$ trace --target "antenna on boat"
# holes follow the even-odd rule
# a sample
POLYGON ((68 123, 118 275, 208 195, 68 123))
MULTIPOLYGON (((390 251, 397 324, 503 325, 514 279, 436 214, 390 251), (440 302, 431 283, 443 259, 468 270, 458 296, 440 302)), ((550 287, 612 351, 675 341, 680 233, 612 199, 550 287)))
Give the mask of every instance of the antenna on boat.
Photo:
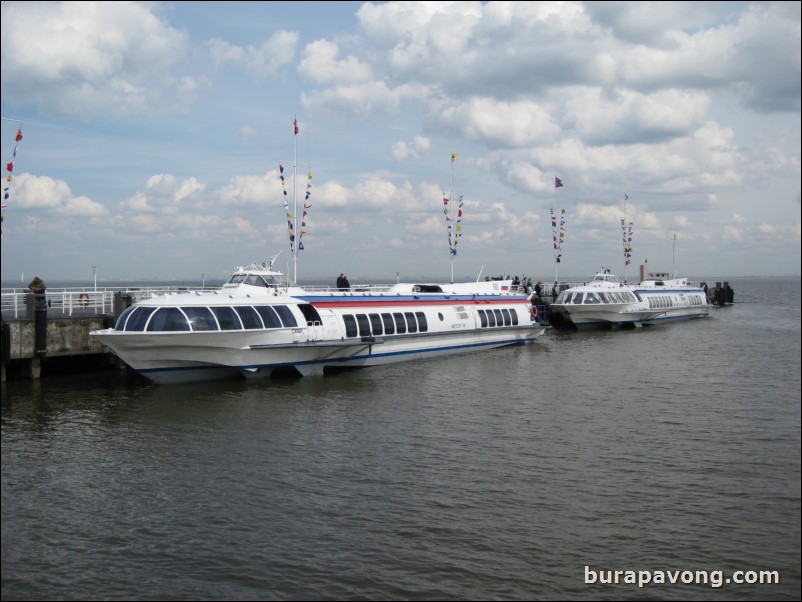
POLYGON ((273 269, 273 265, 275 261, 281 253, 282 251, 281 249, 279 252, 272 256, 271 257, 268 264, 268 269, 271 270, 273 269))
POLYGON ((480 281, 481 275, 483 271, 484 265, 481 266, 483 267, 481 267, 476 281, 478 282, 480 281))

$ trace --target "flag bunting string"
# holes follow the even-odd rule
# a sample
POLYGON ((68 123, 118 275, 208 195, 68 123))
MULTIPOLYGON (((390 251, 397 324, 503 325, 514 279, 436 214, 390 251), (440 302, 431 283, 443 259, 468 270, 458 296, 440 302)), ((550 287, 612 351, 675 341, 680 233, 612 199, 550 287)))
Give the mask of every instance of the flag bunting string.
POLYGON ((20 127, 18 128, 15 137, 15 142, 12 159, 6 166, 7 174, 6 179, 6 183, 4 187, 4 191, 2 207, 0 209, 0 233, 2 233, 2 226, 5 216, 5 211, 10 195, 10 189, 13 178, 14 163, 16 159, 19 143, 24 138, 20 127))

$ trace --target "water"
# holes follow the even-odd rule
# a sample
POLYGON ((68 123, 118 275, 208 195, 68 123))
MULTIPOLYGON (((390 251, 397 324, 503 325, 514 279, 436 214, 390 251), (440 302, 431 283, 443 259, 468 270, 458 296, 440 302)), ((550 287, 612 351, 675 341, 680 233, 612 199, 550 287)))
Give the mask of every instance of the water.
POLYGON ((552 333, 535 345, 313 378, 158 387, 136 376, 111 371, 2 384, 2 600, 215 599, 431 600, 638 599, 796 600, 800 599, 800 280, 733 280, 737 304, 715 311, 710 319, 621 332, 552 333), (724 571, 778 571, 780 585, 606 585, 585 583, 589 571, 638 570, 724 571))

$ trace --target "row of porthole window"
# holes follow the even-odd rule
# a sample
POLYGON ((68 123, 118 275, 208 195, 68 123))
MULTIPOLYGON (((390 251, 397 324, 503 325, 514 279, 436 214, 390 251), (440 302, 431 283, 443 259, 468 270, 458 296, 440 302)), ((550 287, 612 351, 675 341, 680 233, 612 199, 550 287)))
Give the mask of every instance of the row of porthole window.
MULTIPOLYGON (((347 338, 355 337, 376 336, 422 332, 428 331, 428 322, 424 312, 387 312, 389 313, 353 314, 347 314, 343 315, 347 338)), ((519 325, 517 311, 505 308, 503 309, 483 309, 477 310, 482 328, 519 325)), ((437 313, 440 321, 444 320, 443 313, 437 313)))
POLYGON ((674 306, 673 299, 667 296, 659 297, 654 297, 650 296, 648 299, 650 309, 661 308, 671 308, 674 306))
MULTIPOLYGON (((347 337, 364 337, 423 332, 428 331, 428 323, 424 312, 393 312, 395 313, 344 314, 343 319, 347 337)), ((443 320, 442 314, 438 314, 441 320, 443 320)))
POLYGON ((505 308, 500 309, 479 309, 478 312, 480 320, 480 324, 482 328, 488 327, 505 326, 514 326, 518 325, 518 316, 516 311, 505 308))
POLYGON ((280 305, 270 306, 213 306, 161 307, 134 306, 125 310, 117 321, 115 329, 125 331, 171 332, 190 331, 206 331, 283 328, 294 328, 298 326, 298 322, 289 307, 280 305))
POLYGON ((633 293, 623 291, 621 292, 566 292, 562 299, 558 299, 558 303, 567 304, 590 304, 613 303, 631 303, 637 301, 633 293))
MULTIPOLYGON (((670 308, 675 306, 672 297, 648 297, 649 304, 650 308, 670 308)), ((687 300, 689 306, 702 306, 706 304, 702 295, 696 294, 686 294, 685 297, 687 300)))

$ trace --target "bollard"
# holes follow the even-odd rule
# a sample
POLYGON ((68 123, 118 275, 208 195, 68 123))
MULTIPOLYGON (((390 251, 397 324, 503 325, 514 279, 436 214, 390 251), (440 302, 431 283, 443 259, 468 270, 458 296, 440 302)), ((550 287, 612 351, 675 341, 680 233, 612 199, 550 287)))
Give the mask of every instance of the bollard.
POLYGON ((42 293, 30 293, 34 298, 34 330, 35 334, 34 343, 34 352, 37 357, 43 357, 47 352, 47 303, 46 294, 42 293))

